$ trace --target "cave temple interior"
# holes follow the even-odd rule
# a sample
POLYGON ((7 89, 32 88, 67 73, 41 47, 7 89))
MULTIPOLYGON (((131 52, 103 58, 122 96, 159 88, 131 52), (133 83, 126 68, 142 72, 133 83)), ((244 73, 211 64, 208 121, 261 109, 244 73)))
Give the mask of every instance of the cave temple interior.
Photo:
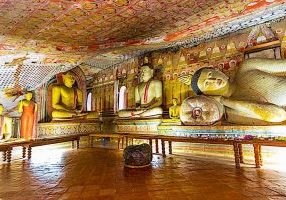
POLYGON ((286 60, 286 1, 282 0, 24 0, 0 0, 0 154, 0 200, 51 199, 149 200, 153 199, 228 200, 286 200, 286 60))

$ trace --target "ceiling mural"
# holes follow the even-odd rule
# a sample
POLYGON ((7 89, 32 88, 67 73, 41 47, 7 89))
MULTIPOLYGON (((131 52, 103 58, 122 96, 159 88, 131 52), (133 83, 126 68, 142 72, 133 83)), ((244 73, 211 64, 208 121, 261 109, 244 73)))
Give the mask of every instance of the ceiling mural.
POLYGON ((5 95, 23 90, 36 88, 58 72, 64 71, 80 65, 87 77, 91 77, 92 73, 129 61, 144 53, 160 49, 185 45, 190 46, 245 28, 286 16, 286 4, 284 0, 160 0, 24 0, 0 0, 0 96, 3 100, 5 95))
POLYGON ((172 42, 192 36, 192 34, 222 22, 227 22, 236 18, 248 15, 260 9, 271 8, 283 4, 285 0, 202 0, 198 1, 192 0, 112 0, 105 1, 81 0, 2 0, 0 3, 0 35, 2 35, 0 46, 0 50, 31 49, 45 53, 54 51, 75 52, 98 51, 104 49, 120 48, 137 45, 143 45, 172 42))

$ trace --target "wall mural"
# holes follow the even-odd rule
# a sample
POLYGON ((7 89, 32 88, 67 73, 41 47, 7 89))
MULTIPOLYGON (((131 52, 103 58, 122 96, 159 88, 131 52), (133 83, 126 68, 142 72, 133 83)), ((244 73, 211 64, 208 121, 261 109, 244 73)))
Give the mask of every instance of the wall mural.
MULTIPOLYGON (((186 124, 210 124, 220 120, 226 108, 229 121, 237 123, 260 124, 275 123, 284 121, 286 116, 282 111, 279 102, 277 105, 272 98, 282 98, 283 92, 279 96, 275 95, 269 96, 269 91, 263 90, 263 82, 271 84, 277 80, 284 81, 279 78, 284 72, 282 66, 285 63, 278 61, 270 61, 256 60, 248 62, 244 60, 253 56, 267 58, 281 58, 280 51, 284 52, 286 46, 283 46, 285 38, 285 20, 269 26, 268 24, 261 25, 236 33, 224 38, 201 44, 195 47, 189 48, 180 48, 157 51, 150 53, 131 62, 127 65, 121 65, 111 71, 104 70, 96 74, 94 84, 96 94, 102 89, 102 85, 113 83, 117 81, 121 82, 120 86, 126 86, 127 109, 132 113, 132 109, 135 108, 135 101, 134 96, 135 87, 138 83, 139 72, 144 64, 150 65, 156 73, 155 78, 163 82, 163 108, 167 111, 172 105, 175 99, 176 103, 180 104, 190 96, 189 102, 184 102, 182 107, 193 105, 193 107, 218 107, 212 111, 217 115, 208 117, 209 121, 206 122, 206 117, 200 114, 198 109, 194 113, 197 117, 196 122, 186 122, 186 124), (236 92, 232 93, 228 96, 219 100, 201 97, 200 101, 195 97, 198 91, 190 86, 192 77, 199 72, 198 78, 209 73, 215 74, 220 72, 216 78, 222 80, 220 84, 227 83, 243 86, 243 88, 237 88, 236 92), (255 71, 257 66, 263 71, 263 66, 269 70, 273 68, 278 75, 277 77, 271 77, 275 75, 266 75, 261 79, 249 75, 250 81, 244 76, 245 72, 244 68, 249 71, 255 71), (238 100, 243 101, 239 107, 250 108, 249 112, 242 109, 234 113, 234 104, 238 107, 238 100), (256 90, 259 95, 248 95, 256 90), (262 110, 267 110, 268 115, 261 113, 262 110), (258 104, 254 104, 246 103, 252 100, 258 104), (116 78, 108 79, 112 75, 116 74, 116 78), (265 105, 270 103, 272 104, 270 109, 265 105), (198 121, 199 117, 203 117, 204 120, 198 121), (278 72, 274 66, 282 70, 278 72), (266 80, 267 76, 271 76, 270 80, 266 80), (246 87, 245 84, 249 86, 248 91, 246 87), (260 98, 255 100, 254 96, 260 98), (241 115, 246 112, 248 115, 241 115), (240 113, 239 117, 237 117, 237 113, 240 113), (253 118, 248 121, 247 118, 253 118), (250 112, 254 114, 250 116, 250 112), (277 115, 273 114, 277 111, 277 115)), ((105 107, 98 103, 95 107, 104 112, 105 107)), ((219 95, 208 92, 201 92, 206 95, 219 95)), ((223 91, 220 91, 222 96, 224 96, 223 91)), ((199 79, 198 83, 202 84, 199 79)), ((191 118, 186 116, 185 119, 191 118)))

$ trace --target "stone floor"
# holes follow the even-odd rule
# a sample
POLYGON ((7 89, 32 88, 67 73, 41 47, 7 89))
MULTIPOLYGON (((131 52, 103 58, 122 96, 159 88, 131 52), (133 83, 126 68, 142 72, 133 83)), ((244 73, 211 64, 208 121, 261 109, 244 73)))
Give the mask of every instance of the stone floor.
POLYGON ((169 156, 164 159, 159 155, 155 155, 151 167, 144 169, 125 169, 122 160, 122 151, 108 149, 94 148, 82 148, 78 150, 73 150, 65 146, 51 145, 47 146, 34 148, 31 160, 16 158, 13 159, 11 164, 0 164, 0 200, 4 200, 9 199, 13 200, 22 199, 35 200, 60 199, 76 199, 129 200, 167 199, 184 200, 222 200, 226 199, 237 200, 243 199, 248 200, 286 200, 286 173, 268 169, 255 169, 253 165, 249 166, 244 166, 240 169, 235 168, 232 160, 228 159, 223 159, 212 156, 206 157, 200 157, 192 155, 177 155, 169 156))

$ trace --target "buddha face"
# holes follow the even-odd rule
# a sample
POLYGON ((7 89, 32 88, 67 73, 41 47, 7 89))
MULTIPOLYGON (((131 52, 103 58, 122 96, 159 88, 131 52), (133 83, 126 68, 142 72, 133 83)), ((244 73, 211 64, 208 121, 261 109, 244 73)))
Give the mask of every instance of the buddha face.
POLYGON ((205 94, 212 95, 222 95, 228 89, 229 85, 228 77, 223 73, 222 72, 217 70, 207 68, 202 71, 198 81, 198 86, 201 91, 205 94))
POLYGON ((177 106, 178 104, 178 99, 175 98, 174 97, 172 101, 174 106, 177 106))
POLYGON ((2 104, 0 104, 0 117, 2 115, 4 108, 2 104))
POLYGON ((141 82, 148 82, 153 76, 153 70, 148 67, 150 66, 146 66, 146 65, 141 68, 140 79, 141 82))
POLYGON ((75 83, 75 79, 73 75, 69 73, 68 73, 64 75, 63 74, 63 79, 64 85, 68 87, 68 88, 72 88, 73 84, 75 83))
POLYGON ((32 98, 33 94, 30 92, 29 92, 25 94, 25 100, 26 98, 29 102, 32 98))

